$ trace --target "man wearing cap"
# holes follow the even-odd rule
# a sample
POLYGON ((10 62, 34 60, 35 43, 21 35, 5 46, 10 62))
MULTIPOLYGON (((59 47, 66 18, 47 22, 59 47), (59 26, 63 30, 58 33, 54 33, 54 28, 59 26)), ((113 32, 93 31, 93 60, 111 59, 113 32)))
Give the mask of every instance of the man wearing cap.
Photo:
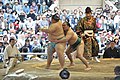
POLYGON ((76 27, 76 31, 79 37, 80 36, 83 38, 85 46, 84 47, 84 56, 89 59, 91 59, 91 56, 95 58, 94 59, 98 62, 100 62, 97 58, 96 56, 98 56, 99 49, 97 48, 99 47, 97 41, 94 36, 95 31, 96 33, 96 27, 97 29, 96 24, 96 20, 92 15, 92 11, 90 7, 87 7, 85 10, 85 12, 86 16, 81 19, 78 23, 76 27))
POLYGON ((21 8, 21 6, 20 6, 18 1, 16 0, 14 1, 13 10, 17 11, 18 14, 20 14, 21 8))
POLYGON ((59 60, 61 67, 62 68, 64 68, 64 61, 65 63, 64 59, 65 61, 64 52, 66 44, 66 40, 62 26, 62 22, 61 22, 59 17, 58 14, 56 14, 52 16, 52 23, 47 30, 47 28, 45 28, 39 29, 43 32, 44 32, 48 33, 48 37, 49 41, 52 41, 48 44, 48 50, 47 50, 48 52, 47 65, 46 67, 48 70, 53 59, 53 53, 56 52, 58 54, 59 60), (51 42, 54 40, 59 39, 63 39, 64 37, 64 41, 62 42, 57 42, 59 43, 51 42))

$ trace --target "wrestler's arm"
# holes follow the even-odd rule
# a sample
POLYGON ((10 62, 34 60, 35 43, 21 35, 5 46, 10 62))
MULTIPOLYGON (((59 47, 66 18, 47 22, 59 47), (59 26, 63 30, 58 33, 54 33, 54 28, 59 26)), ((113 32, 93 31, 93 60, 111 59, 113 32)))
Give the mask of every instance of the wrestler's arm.
POLYGON ((54 42, 68 42, 73 35, 73 32, 70 32, 68 31, 65 37, 59 40, 54 40, 54 42))
POLYGON ((51 42, 56 42, 54 43, 62 42, 66 42, 66 37, 61 38, 63 39, 57 40, 59 39, 55 40, 51 40, 51 42))
POLYGON ((56 29, 55 25, 51 24, 49 28, 48 29, 46 28, 41 28, 40 30, 43 32, 49 33, 53 33, 56 29))

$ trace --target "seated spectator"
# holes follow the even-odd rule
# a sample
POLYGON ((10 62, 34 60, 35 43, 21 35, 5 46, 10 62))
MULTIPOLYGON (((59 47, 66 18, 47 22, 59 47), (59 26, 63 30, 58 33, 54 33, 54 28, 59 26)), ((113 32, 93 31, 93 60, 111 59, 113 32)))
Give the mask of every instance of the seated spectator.
POLYGON ((34 10, 32 9, 30 9, 30 11, 28 15, 27 14, 27 18, 31 17, 31 20, 32 18, 34 22, 36 20, 36 16, 34 10))
POLYGON ((31 46, 30 41, 31 40, 27 39, 26 38, 24 46, 20 49, 20 52, 24 51, 23 50, 23 48, 27 48, 28 48, 28 51, 26 51, 26 49, 25 50, 25 52, 33 52, 32 51, 32 44, 31 46))
POLYGON ((0 9, 3 9, 3 3, 4 2, 0 1, 0 9))
MULTIPOLYGON (((27 53, 32 52, 32 44, 31 46, 30 41, 31 40, 27 39, 26 38, 24 46, 19 49, 19 51, 23 53, 27 53)), ((22 58, 22 60, 28 60, 28 59, 27 55, 23 55, 22 58)))
POLYGON ((25 19, 25 17, 26 13, 23 11, 22 10, 19 16, 20 21, 24 23, 25 19))
POLYGON ((119 50, 115 47, 115 42, 113 41, 110 42, 110 47, 106 49, 103 55, 103 58, 120 58, 120 54, 119 50))
POLYGON ((39 44, 37 40, 34 40, 33 45, 32 43, 33 49, 32 50, 34 53, 39 52, 41 52, 42 51, 40 43, 39 44))
POLYGON ((34 1, 33 0, 31 7, 30 5, 30 9, 32 9, 36 12, 34 13, 38 13, 38 7, 34 1))
POLYGON ((23 8, 23 10, 27 15, 30 11, 30 9, 27 3, 28 2, 24 3, 23 8))
POLYGON ((116 36, 114 37, 115 47, 119 49, 120 45, 119 47, 120 43, 119 40, 119 36, 116 36))

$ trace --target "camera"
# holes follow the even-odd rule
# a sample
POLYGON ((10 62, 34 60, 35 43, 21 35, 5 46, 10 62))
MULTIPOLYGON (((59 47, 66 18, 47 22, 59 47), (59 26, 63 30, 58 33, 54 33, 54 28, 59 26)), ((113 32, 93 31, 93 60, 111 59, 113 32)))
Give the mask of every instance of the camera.
POLYGON ((63 79, 68 79, 70 75, 69 70, 68 72, 67 68, 64 68, 59 74, 59 76, 63 79))

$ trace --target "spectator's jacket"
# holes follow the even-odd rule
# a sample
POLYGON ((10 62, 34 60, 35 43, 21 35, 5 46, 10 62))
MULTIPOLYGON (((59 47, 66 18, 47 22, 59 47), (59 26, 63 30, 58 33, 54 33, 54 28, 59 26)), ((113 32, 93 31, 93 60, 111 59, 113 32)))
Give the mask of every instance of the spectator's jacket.
POLYGON ((103 55, 103 58, 120 58, 120 54, 119 50, 115 47, 113 49, 110 47, 106 49, 103 55))

